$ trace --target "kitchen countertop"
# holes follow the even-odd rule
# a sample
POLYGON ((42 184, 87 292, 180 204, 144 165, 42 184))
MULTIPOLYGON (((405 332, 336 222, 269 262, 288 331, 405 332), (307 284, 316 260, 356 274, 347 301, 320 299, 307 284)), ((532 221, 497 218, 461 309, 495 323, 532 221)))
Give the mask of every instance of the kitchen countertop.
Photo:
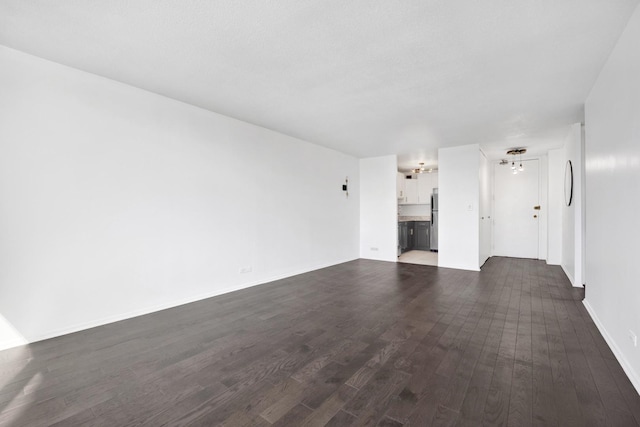
POLYGON ((422 221, 431 221, 431 217, 429 216, 398 216, 398 222, 422 221))

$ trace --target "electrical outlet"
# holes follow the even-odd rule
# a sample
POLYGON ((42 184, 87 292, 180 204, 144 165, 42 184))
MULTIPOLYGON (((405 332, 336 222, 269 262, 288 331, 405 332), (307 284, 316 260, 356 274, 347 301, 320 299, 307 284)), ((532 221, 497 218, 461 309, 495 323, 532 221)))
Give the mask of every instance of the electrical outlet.
POLYGON ((637 339, 637 335, 631 330, 629 330, 628 333, 629 340, 631 341, 634 347, 637 347, 638 343, 637 339))
POLYGON ((240 274, 244 274, 252 272, 252 267, 250 266, 240 267, 240 274))
POLYGON ((376 247, 370 247, 370 250, 373 251, 377 251, 380 250, 376 247))

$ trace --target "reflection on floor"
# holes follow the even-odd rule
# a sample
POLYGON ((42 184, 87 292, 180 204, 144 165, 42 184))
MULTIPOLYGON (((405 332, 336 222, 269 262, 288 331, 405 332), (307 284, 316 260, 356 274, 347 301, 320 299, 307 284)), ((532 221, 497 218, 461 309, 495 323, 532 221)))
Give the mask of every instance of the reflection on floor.
POLYGON ((437 266, 438 264, 438 253, 436 252, 417 250, 412 250, 402 254, 398 258, 398 262, 408 263, 415 264, 437 266))

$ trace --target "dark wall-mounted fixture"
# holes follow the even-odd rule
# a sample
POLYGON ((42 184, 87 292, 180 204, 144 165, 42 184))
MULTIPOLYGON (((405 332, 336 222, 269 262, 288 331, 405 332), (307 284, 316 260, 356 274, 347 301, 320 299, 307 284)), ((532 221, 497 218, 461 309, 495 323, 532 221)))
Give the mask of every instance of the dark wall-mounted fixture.
POLYGON ((342 190, 345 192, 347 199, 349 195, 348 190, 348 177, 346 177, 345 182, 342 186, 342 190))

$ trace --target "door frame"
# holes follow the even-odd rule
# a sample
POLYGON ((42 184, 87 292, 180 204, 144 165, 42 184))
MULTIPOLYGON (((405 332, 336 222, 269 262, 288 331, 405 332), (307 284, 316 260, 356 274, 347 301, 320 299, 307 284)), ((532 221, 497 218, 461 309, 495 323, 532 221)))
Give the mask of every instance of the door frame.
MULTIPOLYGON (((538 160, 538 202, 541 208, 538 212, 539 217, 538 228, 538 259, 546 261, 548 252, 548 239, 547 235, 548 229, 548 156, 546 154, 535 156, 523 156, 521 160, 538 160)), ((495 256, 495 220, 494 216, 495 212, 495 166, 500 163, 500 159, 490 161, 491 189, 491 256, 495 256)))

